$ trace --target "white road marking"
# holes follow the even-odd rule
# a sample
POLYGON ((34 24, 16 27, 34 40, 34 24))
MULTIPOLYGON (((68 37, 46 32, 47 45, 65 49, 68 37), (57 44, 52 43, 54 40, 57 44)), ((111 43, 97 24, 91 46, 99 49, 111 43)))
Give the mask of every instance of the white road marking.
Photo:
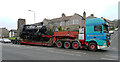
POLYGON ((43 49, 50 49, 48 48, 40 48, 43 49))
POLYGON ((112 50, 119 50, 116 48, 112 48, 112 50))
POLYGON ((87 54, 85 53, 84 53, 82 54, 87 54))
POLYGON ((115 39, 117 35, 118 34, 114 34, 116 35, 112 38, 115 39))
POLYGON ((77 53, 82 53, 80 52, 74 52, 77 53))
POLYGON ((109 57, 118 59, 118 56, 108 55, 105 56, 109 57))
POLYGON ((103 60, 116 60, 118 59, 114 59, 104 58, 100 58, 103 60))

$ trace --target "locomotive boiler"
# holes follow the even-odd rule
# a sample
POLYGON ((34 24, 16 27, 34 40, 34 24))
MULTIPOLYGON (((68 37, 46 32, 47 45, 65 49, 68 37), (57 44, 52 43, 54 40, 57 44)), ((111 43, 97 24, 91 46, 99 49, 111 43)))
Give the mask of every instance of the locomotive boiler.
POLYGON ((51 36, 48 36, 46 32, 47 30, 46 25, 45 27, 41 21, 41 25, 40 26, 36 25, 23 25, 20 30, 20 36, 19 34, 20 38, 29 40, 38 41, 49 41, 49 40, 51 36))

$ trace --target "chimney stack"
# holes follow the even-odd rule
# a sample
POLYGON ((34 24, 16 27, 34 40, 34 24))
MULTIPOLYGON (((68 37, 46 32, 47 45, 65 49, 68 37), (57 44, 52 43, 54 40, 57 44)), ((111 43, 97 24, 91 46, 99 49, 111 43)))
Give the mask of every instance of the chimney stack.
POLYGON ((84 10, 83 14, 83 18, 86 18, 86 12, 84 10))
POLYGON ((67 16, 63 13, 62 12, 62 17, 66 17, 67 16))
POLYGON ((94 14, 91 14, 91 16, 94 16, 94 14))

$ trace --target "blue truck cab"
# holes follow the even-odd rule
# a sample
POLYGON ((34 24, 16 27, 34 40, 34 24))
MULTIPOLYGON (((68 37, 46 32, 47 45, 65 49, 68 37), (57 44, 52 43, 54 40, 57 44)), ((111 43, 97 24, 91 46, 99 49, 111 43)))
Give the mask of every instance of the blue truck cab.
POLYGON ((109 43, 110 37, 110 36, 108 32, 108 22, 106 20, 99 18, 94 18, 92 19, 86 19, 86 23, 85 36, 85 41, 87 41, 88 45, 87 43, 87 48, 90 50, 95 50, 105 48, 110 46, 110 41, 109 43))

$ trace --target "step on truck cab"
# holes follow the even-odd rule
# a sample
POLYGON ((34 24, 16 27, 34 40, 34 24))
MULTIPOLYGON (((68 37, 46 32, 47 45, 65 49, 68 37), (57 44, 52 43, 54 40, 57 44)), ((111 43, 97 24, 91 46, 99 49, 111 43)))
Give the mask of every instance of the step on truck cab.
POLYGON ((110 45, 110 41, 109 43, 110 38, 110 34, 108 32, 108 22, 106 20, 99 18, 94 18, 92 19, 86 19, 86 23, 85 32, 85 42, 87 42, 87 48, 90 50, 94 50, 101 49, 107 47, 111 46, 110 45))

